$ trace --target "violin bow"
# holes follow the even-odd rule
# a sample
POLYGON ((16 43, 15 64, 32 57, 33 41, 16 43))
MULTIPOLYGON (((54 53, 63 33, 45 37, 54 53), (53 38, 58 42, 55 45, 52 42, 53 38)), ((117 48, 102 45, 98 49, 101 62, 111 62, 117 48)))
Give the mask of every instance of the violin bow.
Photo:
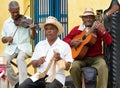
MULTIPOLYGON (((13 39, 18 29, 18 25, 12 37, 13 39)), ((8 42, 8 46, 9 45, 12 43, 8 42)))
POLYGON ((31 5, 28 5, 23 15, 24 16, 25 15, 27 11, 30 6, 31 5))

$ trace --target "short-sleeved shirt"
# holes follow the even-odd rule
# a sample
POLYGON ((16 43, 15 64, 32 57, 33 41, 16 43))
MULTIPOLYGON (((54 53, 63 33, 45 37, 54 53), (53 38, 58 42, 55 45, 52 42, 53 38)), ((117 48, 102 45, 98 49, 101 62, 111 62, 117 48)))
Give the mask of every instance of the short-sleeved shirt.
POLYGON ((32 46, 30 42, 30 33, 31 33, 29 28, 25 28, 23 27, 17 26, 14 24, 14 20, 12 18, 8 18, 5 22, 2 29, 2 39, 4 37, 13 36, 13 42, 9 45, 6 46, 5 53, 10 54, 8 55, 13 55, 11 54, 15 53, 16 48, 17 48, 27 54, 30 55, 32 54, 32 46), (15 32, 16 30, 16 34, 15 32))
MULTIPOLYGON (((32 57, 31 60, 37 60, 44 56, 46 56, 45 62, 44 63, 40 65, 39 72, 41 72, 45 71, 46 68, 51 58, 53 57, 54 53, 53 51, 56 50, 60 53, 61 58, 65 60, 67 62, 72 62, 73 61, 70 47, 67 43, 63 41, 58 38, 57 39, 52 46, 50 46, 47 40, 48 39, 39 42, 36 46, 32 57)), ((64 70, 60 70, 59 71, 58 66, 56 66, 56 74, 55 79, 56 79, 62 83, 64 86, 65 81, 65 77, 64 70)), ((48 72, 47 74, 50 75, 52 71, 52 67, 51 67, 48 72)))

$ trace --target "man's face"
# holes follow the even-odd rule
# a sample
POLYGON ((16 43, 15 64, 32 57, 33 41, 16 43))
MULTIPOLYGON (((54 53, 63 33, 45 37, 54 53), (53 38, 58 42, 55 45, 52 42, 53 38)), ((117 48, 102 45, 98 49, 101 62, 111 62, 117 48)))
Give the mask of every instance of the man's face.
POLYGON ((88 16, 84 16, 82 17, 83 23, 84 23, 86 27, 91 27, 93 23, 95 20, 95 16, 90 15, 88 16))
POLYGON ((13 8, 9 9, 9 11, 11 15, 11 16, 14 20, 18 19, 19 15, 20 15, 19 12, 19 7, 15 7, 17 8, 13 8))
POLYGON ((56 40, 58 32, 58 31, 57 27, 51 24, 47 24, 46 26, 45 24, 45 34, 48 40, 56 40))

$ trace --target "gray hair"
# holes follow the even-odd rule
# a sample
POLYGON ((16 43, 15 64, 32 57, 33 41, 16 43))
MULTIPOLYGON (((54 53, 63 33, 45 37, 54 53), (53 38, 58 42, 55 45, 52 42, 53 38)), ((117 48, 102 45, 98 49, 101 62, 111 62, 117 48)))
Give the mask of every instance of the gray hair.
POLYGON ((18 2, 16 1, 11 1, 9 4, 9 9, 16 8, 20 7, 19 6, 18 2))

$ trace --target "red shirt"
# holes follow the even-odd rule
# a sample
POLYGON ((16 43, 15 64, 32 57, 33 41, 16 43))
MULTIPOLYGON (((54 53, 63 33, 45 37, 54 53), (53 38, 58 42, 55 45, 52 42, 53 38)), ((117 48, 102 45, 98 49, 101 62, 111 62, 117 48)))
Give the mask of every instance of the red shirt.
MULTIPOLYGON (((97 34, 97 38, 95 44, 90 47, 89 48, 87 52, 86 57, 90 57, 99 56, 103 55, 102 50, 103 49, 102 46, 102 41, 106 44, 111 44, 112 42, 112 36, 106 31, 105 35, 104 33, 103 35, 98 29, 97 34)), ((75 36, 81 33, 83 31, 78 30, 79 26, 75 26, 77 27, 74 27, 71 31, 63 40, 69 44, 70 44, 70 43, 74 36, 75 36)))

